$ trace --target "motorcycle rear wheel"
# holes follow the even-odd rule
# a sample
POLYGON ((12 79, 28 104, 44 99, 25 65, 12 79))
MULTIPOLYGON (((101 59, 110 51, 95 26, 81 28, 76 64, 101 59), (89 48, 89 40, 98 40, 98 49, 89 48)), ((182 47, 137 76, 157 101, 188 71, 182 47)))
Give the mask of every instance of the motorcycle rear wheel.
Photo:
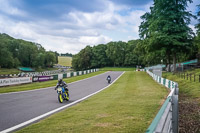
POLYGON ((66 96, 66 100, 69 101, 69 93, 67 92, 65 92, 66 96))

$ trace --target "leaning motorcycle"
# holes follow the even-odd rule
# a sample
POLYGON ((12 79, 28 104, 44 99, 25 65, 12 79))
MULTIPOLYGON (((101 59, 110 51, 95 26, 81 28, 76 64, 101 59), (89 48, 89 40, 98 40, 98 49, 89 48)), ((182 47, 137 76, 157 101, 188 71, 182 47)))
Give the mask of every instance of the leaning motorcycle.
POLYGON ((58 87, 57 90, 58 96, 58 100, 61 104, 64 100, 69 101, 69 94, 65 89, 64 87, 58 87))

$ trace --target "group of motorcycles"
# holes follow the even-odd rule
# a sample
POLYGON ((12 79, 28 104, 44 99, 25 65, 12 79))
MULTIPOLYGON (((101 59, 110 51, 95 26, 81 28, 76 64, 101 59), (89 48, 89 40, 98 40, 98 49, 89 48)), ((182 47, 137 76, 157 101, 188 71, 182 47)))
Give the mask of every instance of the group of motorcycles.
MULTIPOLYGON (((58 96, 58 101, 61 103, 63 103, 64 100, 69 101, 69 92, 67 91, 66 90, 64 87, 60 87, 56 88, 58 96)), ((108 84, 112 83, 111 82, 111 78, 109 75, 106 80, 107 80, 108 84)))

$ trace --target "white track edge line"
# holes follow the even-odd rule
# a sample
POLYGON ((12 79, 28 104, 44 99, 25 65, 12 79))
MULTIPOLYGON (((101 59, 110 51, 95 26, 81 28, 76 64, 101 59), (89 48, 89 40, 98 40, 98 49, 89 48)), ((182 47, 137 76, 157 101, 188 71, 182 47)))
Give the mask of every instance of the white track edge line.
POLYGON ((93 93, 80 99, 73 102, 64 106, 58 108, 44 114, 34 118, 22 123, 12 127, 4 130, 0 132, 1 133, 7 133, 15 130, 19 128, 34 122, 35 121, 39 120, 40 119, 50 115, 63 109, 73 105, 90 97, 102 91, 110 86, 118 80, 125 72, 123 72, 120 76, 115 79, 112 83, 105 87, 100 90, 93 93))
MULTIPOLYGON (((36 91, 41 90, 49 89, 53 87, 55 86, 52 86, 52 87, 48 87, 44 88, 31 90, 23 91, 14 92, 4 93, 0 93, 0 95, 13 94, 23 93, 36 91)), ((109 72, 110 71, 106 72, 105 72, 101 74, 100 74, 90 77, 80 80, 78 80, 67 84, 71 84, 79 82, 85 80, 92 78, 97 76, 102 75, 109 72)), ((72 76, 75 77, 77 76, 72 76)), ((80 74, 80 76, 81 76, 81 75, 80 74)))

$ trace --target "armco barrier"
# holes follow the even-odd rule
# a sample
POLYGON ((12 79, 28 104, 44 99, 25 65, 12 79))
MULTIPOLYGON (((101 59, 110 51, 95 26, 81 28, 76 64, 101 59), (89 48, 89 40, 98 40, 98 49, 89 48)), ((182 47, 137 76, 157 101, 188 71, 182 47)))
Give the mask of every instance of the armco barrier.
POLYGON ((146 133, 178 133, 178 89, 179 91, 177 83, 164 78, 158 76, 147 70, 147 72, 154 80, 163 85, 171 90, 171 91, 161 108, 158 113, 154 119, 151 124, 146 131, 146 133))

